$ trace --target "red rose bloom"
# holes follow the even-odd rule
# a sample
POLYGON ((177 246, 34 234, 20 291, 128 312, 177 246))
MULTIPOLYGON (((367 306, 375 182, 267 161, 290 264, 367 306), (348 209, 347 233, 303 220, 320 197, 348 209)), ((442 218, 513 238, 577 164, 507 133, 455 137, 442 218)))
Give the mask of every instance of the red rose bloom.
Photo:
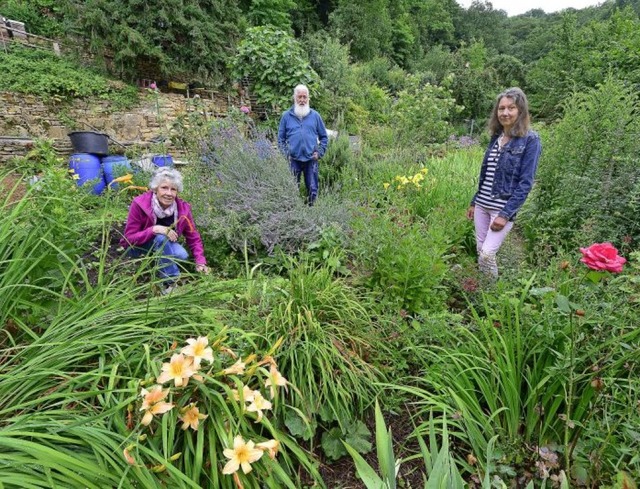
POLYGON ((625 258, 618 255, 618 250, 609 242, 603 243, 595 243, 587 248, 580 248, 583 257, 580 261, 585 264, 591 269, 599 271, 608 271, 614 273, 619 273, 622 271, 623 265, 627 261, 625 258))

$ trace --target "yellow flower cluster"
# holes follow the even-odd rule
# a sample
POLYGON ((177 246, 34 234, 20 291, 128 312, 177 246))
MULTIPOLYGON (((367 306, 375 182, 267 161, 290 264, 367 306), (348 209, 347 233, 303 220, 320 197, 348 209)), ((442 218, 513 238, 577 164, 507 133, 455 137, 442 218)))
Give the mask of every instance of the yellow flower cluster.
POLYGON ((412 176, 399 175, 394 178, 392 182, 384 182, 383 186, 385 190, 389 189, 394 184, 397 190, 402 190, 408 187, 411 188, 423 189, 423 182, 428 171, 428 168, 422 168, 419 172, 412 176))
MULTIPOLYGON (((214 359, 213 348, 209 346, 208 337, 187 338, 187 345, 178 352, 172 355, 170 361, 162 364, 160 375, 156 379, 157 384, 147 389, 142 387, 140 395, 142 399, 140 410, 144 412, 140 424, 147 427, 156 415, 162 415, 172 410, 176 406, 166 400, 171 390, 171 385, 165 389, 162 384, 171 383, 177 388, 185 388, 191 379, 203 382, 207 376, 253 375, 259 370, 266 378, 263 383, 264 389, 268 391, 271 401, 277 394, 277 386, 287 389, 288 381, 281 374, 273 357, 267 354, 258 362, 255 353, 242 360, 232 350, 216 342, 216 350, 236 360, 234 364, 215 373, 210 370, 204 374, 200 373, 203 360, 213 365, 214 359)), ((279 441, 272 440, 256 443, 250 440, 246 441, 240 434, 234 437, 233 448, 227 448, 222 452, 229 459, 222 472, 237 478, 236 472, 241 468, 245 474, 251 471, 251 463, 256 462, 266 450, 273 460, 279 450, 279 441)), ((263 419, 263 411, 272 409, 272 402, 264 397, 260 389, 253 389, 235 379, 231 385, 240 385, 243 389, 231 389, 231 396, 234 400, 243 402, 243 411, 256 414, 256 424, 263 419)), ((201 413, 196 402, 192 402, 179 410, 178 418, 182 423, 182 430, 190 429, 197 431, 201 422, 209 416, 201 413)), ((136 461, 130 452, 136 445, 127 446, 123 453, 125 458, 129 464, 135 465, 136 461)), ((280 345, 280 341, 274 346, 274 350, 280 345)), ((138 439, 143 440, 146 434, 138 439)))

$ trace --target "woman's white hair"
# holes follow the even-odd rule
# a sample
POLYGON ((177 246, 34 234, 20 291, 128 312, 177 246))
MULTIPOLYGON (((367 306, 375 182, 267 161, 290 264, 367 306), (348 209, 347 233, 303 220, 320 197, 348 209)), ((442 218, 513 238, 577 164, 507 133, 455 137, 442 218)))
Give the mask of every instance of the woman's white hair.
POLYGON ((172 168, 166 167, 160 167, 154 174, 151 179, 149 184, 149 188, 154 191, 165 181, 169 181, 174 184, 179 192, 182 192, 183 188, 183 178, 181 174, 178 170, 172 168))

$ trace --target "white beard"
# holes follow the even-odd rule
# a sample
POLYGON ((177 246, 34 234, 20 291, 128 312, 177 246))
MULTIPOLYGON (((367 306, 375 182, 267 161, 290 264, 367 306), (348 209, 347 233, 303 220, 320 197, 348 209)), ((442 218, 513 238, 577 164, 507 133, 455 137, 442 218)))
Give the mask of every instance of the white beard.
POLYGON ((299 118, 303 118, 307 116, 310 112, 310 107, 308 104, 304 105, 301 105, 295 104, 294 108, 294 112, 297 117, 299 118))

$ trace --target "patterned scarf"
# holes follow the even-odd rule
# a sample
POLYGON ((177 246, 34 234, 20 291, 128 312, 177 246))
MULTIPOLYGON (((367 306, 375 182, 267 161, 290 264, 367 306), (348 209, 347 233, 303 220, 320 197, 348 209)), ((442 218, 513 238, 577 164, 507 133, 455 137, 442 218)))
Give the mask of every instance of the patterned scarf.
POLYGON ((159 202, 155 193, 152 193, 152 206, 155 218, 164 218, 172 216, 174 217, 174 222, 176 221, 178 216, 177 205, 175 200, 167 209, 163 209, 159 202))

